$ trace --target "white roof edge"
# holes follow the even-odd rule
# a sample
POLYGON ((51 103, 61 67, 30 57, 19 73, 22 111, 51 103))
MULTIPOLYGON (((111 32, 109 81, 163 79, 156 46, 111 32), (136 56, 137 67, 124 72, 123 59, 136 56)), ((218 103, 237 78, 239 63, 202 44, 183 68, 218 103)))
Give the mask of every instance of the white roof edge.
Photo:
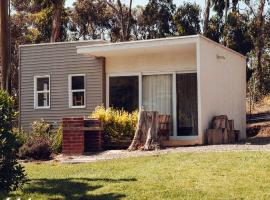
POLYGON ((209 42, 211 42, 211 43, 216 45, 229 51, 245 59, 247 59, 247 56, 245 56, 238 52, 219 43, 212 40, 202 35, 199 35, 199 37, 209 42))
POLYGON ((162 42, 167 42, 180 41, 182 42, 186 40, 192 40, 188 42, 191 43, 196 43, 198 40, 199 39, 199 35, 188 35, 190 36, 172 37, 162 38, 156 39, 142 40, 130 41, 114 43, 100 44, 91 45, 83 46, 78 46, 77 49, 77 53, 80 54, 87 54, 87 53, 95 48, 96 50, 98 49, 102 51, 104 50, 105 51, 109 50, 110 48, 114 48, 116 47, 121 48, 121 46, 134 45, 134 44, 137 46, 131 46, 128 48, 135 48, 139 47, 137 45, 149 44, 150 46, 151 42, 153 46, 157 45, 157 43, 162 42), (107 48, 106 50, 104 49, 101 50, 100 48, 107 48))
POLYGON ((19 48, 25 47, 40 46, 48 46, 55 45, 68 44, 83 43, 91 43, 91 42, 95 43, 100 42, 102 44, 109 43, 109 41, 99 39, 97 40, 86 40, 72 41, 60 42, 46 43, 30 44, 19 45, 19 48))

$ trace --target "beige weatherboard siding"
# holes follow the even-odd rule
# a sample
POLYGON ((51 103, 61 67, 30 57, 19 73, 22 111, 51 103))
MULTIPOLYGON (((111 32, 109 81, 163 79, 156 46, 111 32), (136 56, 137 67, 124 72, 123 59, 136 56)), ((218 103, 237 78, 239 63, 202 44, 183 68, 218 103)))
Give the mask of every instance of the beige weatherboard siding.
MULTIPOLYGON (((198 136, 189 136, 171 137, 169 141, 165 144, 170 146, 202 144, 204 141, 205 132, 214 116, 226 114, 231 119, 235 119, 235 128, 241 131, 241 138, 246 138, 245 124, 246 122, 245 116, 246 68, 246 58, 238 53, 199 35, 191 36, 169 38, 150 40, 116 43, 100 44, 89 46, 83 46, 77 47, 78 54, 105 58, 105 65, 107 81, 107 106, 108 100, 109 77, 114 76, 138 75, 141 83, 142 75, 157 74, 171 74, 173 78, 173 90, 175 90, 175 77, 177 73, 187 73, 192 72, 197 74, 198 110, 198 136)), ((175 94, 173 94, 173 109, 176 109, 175 94)), ((176 122, 176 113, 174 110, 173 117, 174 122, 176 122)), ((174 126, 174 136, 177 131, 174 126)), ((141 105, 141 97, 138 105, 141 105)), ((140 88, 142 87, 140 82, 140 88)))
POLYGON ((61 121, 62 118, 66 116, 87 116, 97 105, 101 105, 104 99, 102 90, 103 84, 103 59, 87 56, 77 54, 76 49, 77 46, 98 44, 104 41, 90 41, 86 42, 73 42, 61 43, 20 46, 20 123, 23 129, 29 129, 31 121, 43 119, 52 123, 61 121), (85 108, 69 108, 69 93, 68 76, 73 74, 85 74, 86 103, 85 108), (50 108, 36 109, 34 107, 34 76, 50 76, 50 108))

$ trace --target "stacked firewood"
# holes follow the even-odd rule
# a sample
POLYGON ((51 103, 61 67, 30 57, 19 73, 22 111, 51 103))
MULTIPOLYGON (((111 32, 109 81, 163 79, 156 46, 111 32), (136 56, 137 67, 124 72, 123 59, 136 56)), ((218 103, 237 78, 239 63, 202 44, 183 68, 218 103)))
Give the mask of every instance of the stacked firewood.
POLYGON ((214 117, 212 121, 209 129, 207 129, 206 134, 206 143, 210 145, 223 144, 230 144, 234 143, 238 141, 239 135, 240 132, 234 129, 234 120, 229 120, 227 116, 225 115, 220 115, 222 116, 218 116, 214 117))

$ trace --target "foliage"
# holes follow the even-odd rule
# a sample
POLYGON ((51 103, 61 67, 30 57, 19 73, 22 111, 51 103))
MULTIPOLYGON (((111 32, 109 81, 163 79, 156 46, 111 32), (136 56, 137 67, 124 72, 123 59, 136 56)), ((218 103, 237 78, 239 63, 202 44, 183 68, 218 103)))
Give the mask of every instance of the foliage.
POLYGON ((104 137, 105 141, 124 140, 128 139, 132 140, 133 137, 135 132, 138 118, 138 112, 136 111, 129 113, 123 110, 119 110, 111 108, 106 109, 101 106, 97 106, 90 116, 90 118, 96 118, 101 120, 103 124, 104 128, 105 135, 104 137))
POLYGON ((110 19, 112 18, 111 12, 109 12, 108 6, 105 1, 92 0, 94 1, 84 0, 79 0, 74 3, 74 8, 71 14, 71 19, 72 27, 74 31, 76 38, 77 39, 81 38, 86 39, 95 39, 100 38, 100 36, 106 29, 110 29, 111 27, 110 19))
POLYGON ((176 26, 177 31, 180 36, 189 35, 194 35, 200 33, 200 18, 201 10, 199 5, 195 3, 185 3, 179 7, 176 12, 174 16, 174 22, 176 26))
POLYGON ((34 136, 30 138, 32 139, 27 140, 27 142, 20 148, 19 153, 19 157, 23 159, 28 159, 45 160, 49 159, 51 155, 52 151, 51 145, 49 139, 43 136, 34 136))
POLYGON ((63 135, 62 134, 63 128, 61 124, 58 128, 59 129, 54 130, 53 133, 50 138, 51 138, 51 142, 52 150, 54 153, 61 153, 62 151, 62 141, 63 137, 62 139, 63 135))
POLYGON ((12 127, 12 122, 15 118, 16 113, 13 108, 14 104, 14 100, 5 93, 4 91, 0 90, 0 192, 9 192, 15 190, 19 187, 23 185, 26 181, 24 170, 24 168, 18 163, 16 159, 16 155, 18 151, 18 146, 15 135, 13 134, 12 127))
POLYGON ((143 37, 141 38, 145 39, 160 38, 168 36, 172 36, 174 32, 173 27, 171 26, 173 23, 173 15, 175 11, 176 7, 172 0, 150 0, 146 6, 143 12, 143 18, 142 22, 144 23, 139 26, 143 26, 142 31, 143 37))
POLYGON ((50 158, 52 153, 61 153, 62 147, 62 128, 61 124, 57 129, 54 128, 48 123, 42 119, 43 120, 32 122, 32 128, 31 132, 27 133, 24 134, 24 138, 23 142, 24 142, 20 149, 19 153, 19 157, 23 159, 48 159, 50 158))

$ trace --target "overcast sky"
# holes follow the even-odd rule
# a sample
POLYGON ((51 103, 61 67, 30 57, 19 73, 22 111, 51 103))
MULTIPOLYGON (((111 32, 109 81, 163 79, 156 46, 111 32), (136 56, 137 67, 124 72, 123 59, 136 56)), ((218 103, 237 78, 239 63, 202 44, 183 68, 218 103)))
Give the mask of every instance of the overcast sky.
MULTIPOLYGON (((179 5, 183 3, 184 2, 194 2, 198 3, 201 7, 202 8, 204 8, 205 0, 173 0, 176 5, 179 5)), ((148 1, 149 0, 133 0, 133 6, 140 5, 146 5, 148 1)), ((71 7, 73 3, 76 0, 66 0, 66 5, 67 7, 71 7)), ((122 0, 127 3, 130 1, 128 0, 122 0)))

